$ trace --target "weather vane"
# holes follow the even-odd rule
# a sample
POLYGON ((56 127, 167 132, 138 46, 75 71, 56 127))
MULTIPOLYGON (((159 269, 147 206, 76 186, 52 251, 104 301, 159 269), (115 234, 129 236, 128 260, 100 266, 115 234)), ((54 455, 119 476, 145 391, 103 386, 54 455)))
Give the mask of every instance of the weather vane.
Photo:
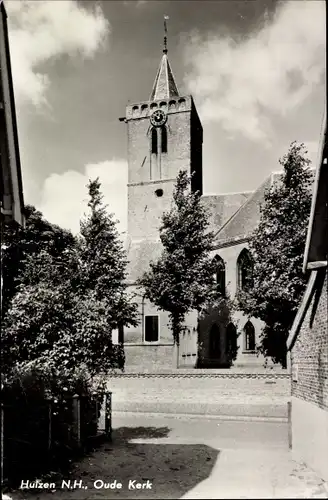
POLYGON ((164 34, 165 32, 164 39, 164 46, 163 53, 166 54, 167 52, 167 21, 169 18, 169 16, 165 15, 164 16, 164 34))

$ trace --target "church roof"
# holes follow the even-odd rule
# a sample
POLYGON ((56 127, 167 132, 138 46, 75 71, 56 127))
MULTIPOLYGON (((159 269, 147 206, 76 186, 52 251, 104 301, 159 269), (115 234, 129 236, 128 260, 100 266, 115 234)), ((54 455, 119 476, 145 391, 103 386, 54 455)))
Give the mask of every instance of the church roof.
POLYGON ((202 201, 209 213, 209 230, 217 233, 218 231, 232 216, 245 202, 252 194, 252 192, 242 192, 238 193, 233 193, 213 195, 202 195, 202 201))
MULTIPOLYGON (((249 196, 242 206, 233 214, 217 232, 215 238, 215 246, 218 247, 232 245, 236 243, 244 241, 248 239, 256 228, 260 220, 260 209, 261 205, 264 201, 264 197, 265 191, 269 188, 283 176, 283 170, 278 172, 274 172, 269 176, 265 180, 253 194, 249 196)), ((310 167, 310 171, 314 174, 314 169, 310 167)))
POLYGON ((274 181, 280 177, 281 173, 274 173, 269 176, 252 195, 251 194, 243 204, 217 232, 215 238, 215 246, 225 246, 239 242, 248 238, 257 226, 260 218, 260 205, 264 200, 264 194, 267 188, 271 186, 274 181))
POLYGON ((180 96, 174 79, 173 73, 167 56, 167 52, 165 49, 164 51, 157 74, 154 83, 150 98, 150 101, 153 101, 163 99, 167 99, 180 96))

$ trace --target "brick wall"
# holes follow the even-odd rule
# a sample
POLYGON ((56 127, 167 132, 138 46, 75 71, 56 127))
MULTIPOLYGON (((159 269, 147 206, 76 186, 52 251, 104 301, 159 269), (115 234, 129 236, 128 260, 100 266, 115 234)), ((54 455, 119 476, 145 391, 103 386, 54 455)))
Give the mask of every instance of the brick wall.
POLYGON ((328 341, 327 318, 327 272, 320 297, 314 296, 302 324, 291 353, 292 369, 291 424, 291 445, 294 458, 308 465, 322 478, 328 481, 328 464, 327 460, 328 440, 328 341))
POLYGON ((327 272, 322 290, 320 298, 316 309, 315 296, 312 300, 292 351, 291 356, 293 370, 292 391, 292 395, 314 404, 321 408, 328 410, 328 341, 327 318, 327 272))

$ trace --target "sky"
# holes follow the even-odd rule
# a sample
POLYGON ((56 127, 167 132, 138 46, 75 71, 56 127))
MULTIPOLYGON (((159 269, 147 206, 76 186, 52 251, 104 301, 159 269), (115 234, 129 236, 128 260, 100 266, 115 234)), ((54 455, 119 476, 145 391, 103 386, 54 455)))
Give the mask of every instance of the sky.
POLYGON ((78 233, 80 217, 86 212, 88 179, 100 178, 105 201, 119 223, 119 231, 125 231, 127 219, 127 146, 126 125, 118 120, 125 115, 126 104, 148 100, 162 54, 163 34, 163 16, 168 15, 168 56, 181 95, 193 95, 204 128, 203 159, 204 195, 255 190, 272 171, 280 170, 279 159, 287 152, 291 141, 305 142, 311 161, 316 161, 325 103, 325 54, 326 48, 325 5, 323 0, 295 0, 278 2, 271 0, 216 0, 134 1, 6 0, 13 76, 17 113, 25 202, 36 206, 49 221, 78 233))

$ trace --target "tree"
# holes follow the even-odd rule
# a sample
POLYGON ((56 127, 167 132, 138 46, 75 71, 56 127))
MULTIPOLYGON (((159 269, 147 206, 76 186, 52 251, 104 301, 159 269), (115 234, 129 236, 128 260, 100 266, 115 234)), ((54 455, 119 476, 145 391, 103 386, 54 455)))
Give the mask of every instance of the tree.
POLYGON ((113 219, 113 215, 107 212, 107 208, 103 203, 103 197, 100 191, 101 185, 98 178, 88 184, 89 199, 88 206, 91 213, 81 221, 80 229, 81 235, 79 252, 83 271, 82 283, 85 289, 91 291, 97 300, 103 301, 106 305, 106 318, 109 331, 126 326, 137 326, 137 305, 128 300, 126 279, 127 275, 127 261, 125 252, 116 227, 116 223, 113 219))
POLYGON ((13 221, 9 223, 5 224, 2 245, 2 250, 1 254, 2 260, 3 285, 2 294, 2 305, 1 312, 4 317, 11 301, 17 291, 18 287, 22 282, 26 259, 30 256, 37 256, 40 252, 45 251, 54 257, 58 256, 68 248, 74 247, 76 242, 71 232, 49 222, 43 217, 42 213, 36 210, 33 206, 27 205, 25 208, 25 217, 26 221, 25 228, 13 221))
POLYGON ((105 373, 112 368, 123 368, 124 357, 118 346, 112 345, 107 319, 107 302, 98 299, 93 290, 86 290, 81 286, 83 270, 80 263, 78 252, 69 250, 58 257, 54 257, 45 251, 36 256, 29 256, 26 262, 24 272, 24 283, 19 288, 3 321, 2 338, 2 366, 8 374, 16 364, 37 361, 39 365, 56 371, 61 376, 69 374, 73 380, 77 370, 84 366, 86 372, 92 377, 100 373, 105 373))
POLYGON ((174 188, 172 208, 169 212, 163 214, 160 230, 160 237, 163 247, 162 254, 158 261, 150 263, 150 270, 143 275, 137 284, 145 290, 145 297, 160 309, 168 312, 172 329, 175 345, 179 345, 179 335, 182 329, 186 314, 192 310, 200 311, 217 293, 213 278, 214 271, 212 260, 209 255, 213 242, 213 233, 208 231, 209 224, 207 212, 201 201, 199 192, 194 193, 190 191, 191 180, 186 171, 180 171, 174 188))
POLYGON ((60 251, 52 251, 53 245, 47 245, 39 252, 30 252, 25 259, 19 275, 19 282, 4 319, 2 337, 4 348, 1 355, 8 372, 17 363, 30 363, 37 362, 38 367, 46 367, 65 377, 69 375, 73 379, 82 367, 92 377, 101 373, 105 374, 112 368, 124 368, 124 354, 122 346, 113 345, 111 335, 114 328, 123 325, 136 324, 136 306, 127 300, 125 278, 125 257, 112 216, 107 214, 100 193, 100 184, 97 179, 88 184, 90 198, 89 205, 92 213, 81 222, 81 237, 73 240, 71 245, 60 251))
POLYGON ((294 142, 285 156, 279 161, 283 168, 282 178, 266 191, 260 213, 260 222, 250 239, 250 251, 254 261, 252 281, 252 286, 239 293, 238 300, 239 305, 246 314, 261 319, 265 324, 261 337, 260 352, 286 367, 286 341, 307 283, 307 276, 302 273, 302 265, 311 202, 311 192, 310 188, 312 177, 311 172, 308 168, 310 161, 306 157, 306 151, 303 144, 298 145, 294 142))

